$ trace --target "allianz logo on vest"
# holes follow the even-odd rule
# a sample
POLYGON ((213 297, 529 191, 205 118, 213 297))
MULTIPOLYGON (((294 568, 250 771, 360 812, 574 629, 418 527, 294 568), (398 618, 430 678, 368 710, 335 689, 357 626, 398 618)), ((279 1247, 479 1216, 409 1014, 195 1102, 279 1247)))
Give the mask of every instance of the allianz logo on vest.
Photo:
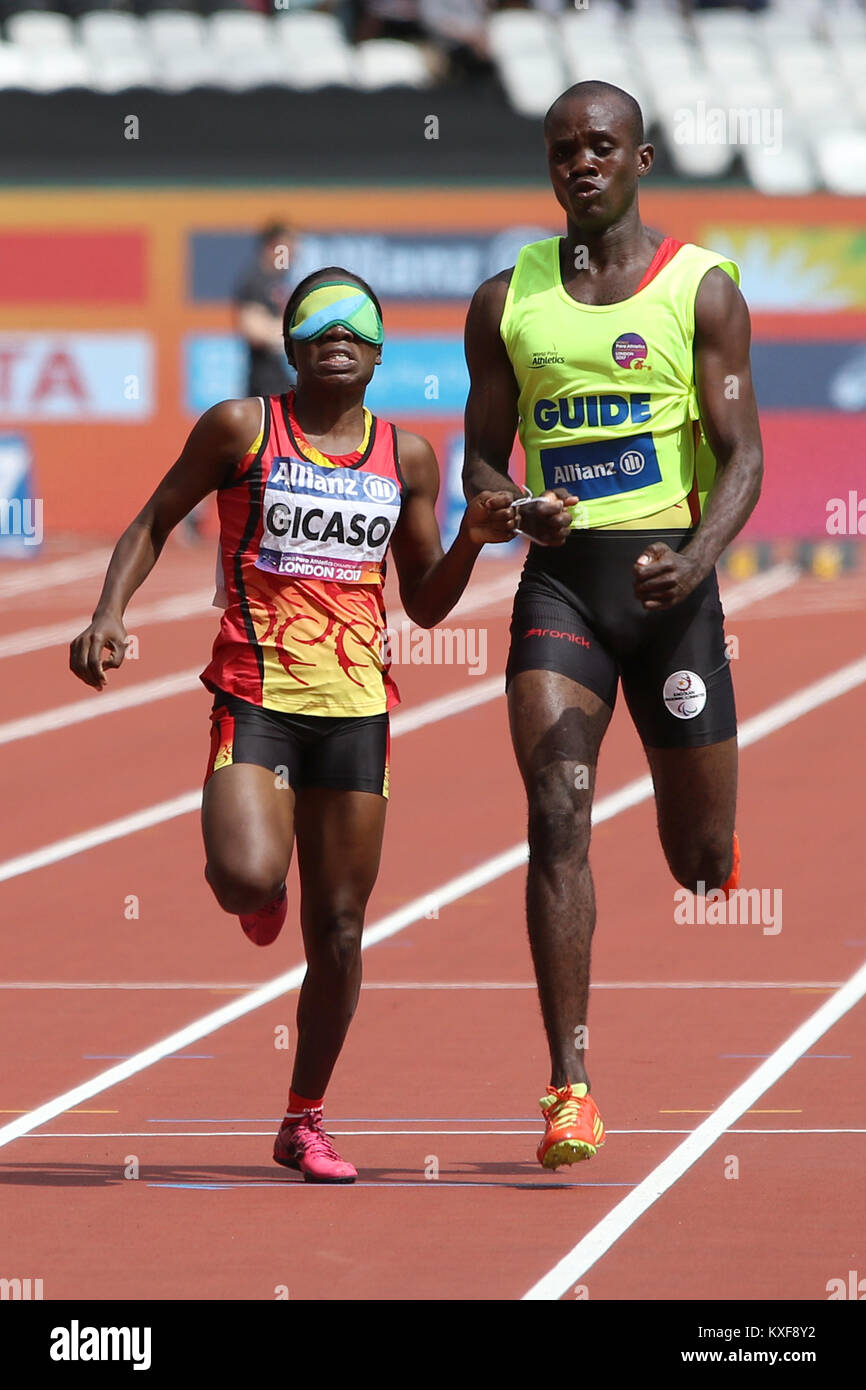
POLYGON ((613 441, 607 440, 540 450, 540 463, 546 488, 567 487, 583 501, 601 498, 653 485, 661 481, 661 474, 652 434, 647 433, 613 441))
POLYGON ((631 393, 627 395, 611 394, 564 397, 554 400, 542 398, 536 402, 533 411, 533 419, 538 428, 547 431, 558 427, 573 429, 583 427, 596 428, 616 427, 625 423, 642 424, 651 418, 650 393, 631 393))
POLYGON ((304 495, 324 495, 389 504, 394 503, 399 495, 399 488, 393 480, 385 476, 355 468, 334 466, 324 467, 297 459, 275 456, 272 460, 267 484, 268 488, 304 495))

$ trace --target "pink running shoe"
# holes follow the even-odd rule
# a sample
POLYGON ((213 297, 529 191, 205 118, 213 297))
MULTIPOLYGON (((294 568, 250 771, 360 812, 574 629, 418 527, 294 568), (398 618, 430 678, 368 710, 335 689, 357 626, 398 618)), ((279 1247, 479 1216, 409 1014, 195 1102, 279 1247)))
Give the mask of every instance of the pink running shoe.
POLYGON ((245 935, 258 946, 265 946, 272 943, 280 933, 287 915, 287 889, 284 883, 281 893, 271 902, 253 913, 240 916, 239 920, 245 935))
POLYGON ((334 1147, 330 1137, 324 1132, 322 1110, 306 1111, 300 1120, 284 1121, 275 1140, 273 1158, 278 1164, 302 1172, 306 1182, 333 1183, 347 1184, 354 1182, 358 1175, 354 1166, 340 1158, 334 1147))

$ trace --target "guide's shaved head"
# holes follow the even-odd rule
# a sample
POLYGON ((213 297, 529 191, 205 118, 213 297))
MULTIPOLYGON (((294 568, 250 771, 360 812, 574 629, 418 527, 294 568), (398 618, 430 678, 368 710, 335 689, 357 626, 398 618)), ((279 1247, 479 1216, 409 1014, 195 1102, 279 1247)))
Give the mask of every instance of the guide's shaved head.
POLYGON ((544 119, 544 133, 547 137, 557 120, 566 115, 567 109, 575 104, 592 100, 606 102, 614 115, 624 122, 631 135, 634 146, 644 143, 644 128, 641 107, 634 97, 622 89, 603 81, 589 80, 572 85, 553 102, 544 119))
POLYGON ((638 181, 651 169, 654 155, 653 146, 645 141, 641 107, 631 94, 605 81, 584 81, 571 86, 554 101, 544 119, 544 137, 551 183, 560 206, 567 212, 571 229, 581 228, 584 235, 611 226, 636 208, 638 181))

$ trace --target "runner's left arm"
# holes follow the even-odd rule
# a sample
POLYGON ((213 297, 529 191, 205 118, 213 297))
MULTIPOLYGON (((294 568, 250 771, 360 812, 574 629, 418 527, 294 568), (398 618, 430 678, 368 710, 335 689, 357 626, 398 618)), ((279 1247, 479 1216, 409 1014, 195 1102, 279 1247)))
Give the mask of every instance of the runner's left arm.
POLYGON ((685 598, 712 570, 724 549, 741 530, 759 499, 763 469, 761 436, 750 367, 750 319, 743 295, 728 274, 717 266, 706 273, 696 296, 694 361, 697 394, 702 424, 717 462, 716 476, 694 538, 678 553, 659 541, 648 546, 635 567, 635 593, 646 609, 667 608, 685 598))
POLYGON ((463 593, 483 544, 510 540, 516 531, 512 509, 513 494, 504 492, 481 492, 467 504, 456 539, 448 551, 443 552, 435 508, 439 487, 439 474, 435 456, 428 440, 400 429, 397 436, 404 486, 402 507, 391 545, 399 579, 401 600, 410 619, 421 627, 431 628, 449 613, 463 593))

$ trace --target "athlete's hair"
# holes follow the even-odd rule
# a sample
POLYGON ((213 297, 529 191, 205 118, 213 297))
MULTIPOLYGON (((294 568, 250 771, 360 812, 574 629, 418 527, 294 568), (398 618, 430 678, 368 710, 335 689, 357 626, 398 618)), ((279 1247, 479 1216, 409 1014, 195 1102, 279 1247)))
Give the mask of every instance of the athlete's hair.
POLYGON ((286 306, 283 317, 283 335, 288 349, 292 341, 288 335, 289 326, 296 309, 302 298, 321 281, 333 280, 355 284, 365 292, 373 302, 381 318, 383 317, 380 301, 368 283, 361 277, 339 266, 327 266, 309 274, 300 281, 293 291, 286 306))
POLYGON ((605 97, 614 99, 620 104, 632 135, 634 146, 644 143, 644 127, 641 107, 633 96, 615 85, 599 80, 587 80, 573 85, 557 97, 548 110, 544 119, 544 132, 547 136, 554 115, 560 106, 573 99, 597 97, 605 97))

